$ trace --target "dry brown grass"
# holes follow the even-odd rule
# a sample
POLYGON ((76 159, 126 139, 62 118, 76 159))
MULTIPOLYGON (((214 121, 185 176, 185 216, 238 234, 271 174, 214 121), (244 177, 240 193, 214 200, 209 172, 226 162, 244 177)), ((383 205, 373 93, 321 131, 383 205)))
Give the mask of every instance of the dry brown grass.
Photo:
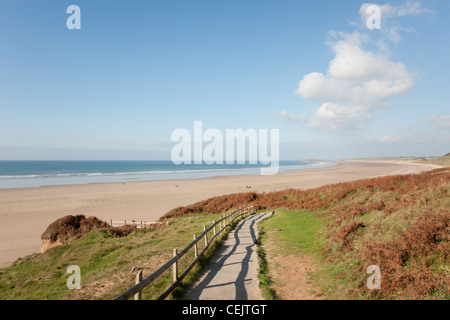
POLYGON ((350 296, 367 298, 388 299, 450 299, 449 276, 450 228, 450 172, 447 167, 417 174, 389 176, 335 184, 309 190, 290 189, 276 192, 264 193, 251 192, 221 196, 198 202, 192 205, 174 209, 166 216, 179 216, 193 212, 216 213, 234 208, 242 204, 253 203, 257 209, 267 209, 284 208, 299 210, 317 211, 318 216, 328 222, 326 228, 322 233, 326 238, 326 245, 322 250, 326 263, 333 264, 339 263, 342 269, 337 277, 350 296), (380 265, 382 272, 382 290, 370 291, 365 286, 366 275, 364 269, 373 264, 380 265))
POLYGON ((130 225, 126 225, 119 227, 110 227, 107 223, 102 221, 95 217, 86 217, 83 215, 75 215, 77 216, 68 215, 57 220, 50 224, 41 236, 42 241, 50 242, 45 246, 49 248, 54 244, 58 244, 58 245, 70 243, 80 238, 94 229, 99 229, 104 228, 108 229, 113 236, 118 237, 124 237, 136 230, 136 226, 130 225))
MULTIPOLYGON (((393 296, 400 291, 414 299, 421 299, 437 291, 448 294, 450 282, 448 271, 444 266, 448 263, 450 252, 450 211, 440 214, 429 212, 424 212, 417 219, 406 231, 400 234, 398 238, 393 241, 387 241, 369 244, 364 253, 364 259, 367 264, 383 266, 383 285, 382 290, 370 293, 380 298, 393 296)), ((365 289, 364 283, 360 283, 360 289, 365 289)))
POLYGON ((290 209, 305 209, 310 210, 325 209, 333 205, 340 204, 339 209, 343 209, 349 217, 362 214, 365 212, 382 209, 390 213, 415 202, 422 196, 414 191, 426 189, 433 189, 450 181, 450 173, 447 168, 443 168, 419 174, 399 175, 377 178, 366 179, 324 186, 309 190, 288 189, 281 191, 266 193, 259 193, 251 192, 226 195, 211 198, 186 206, 177 208, 171 211, 161 219, 192 213, 218 213, 229 210, 243 204, 253 203, 257 209, 262 209, 284 207, 290 209), (360 204, 354 203, 355 193, 368 192, 389 192, 396 195, 395 201, 391 203, 386 203, 382 200, 365 204, 368 199, 362 199, 360 204), (350 201, 341 201, 346 199, 350 201))

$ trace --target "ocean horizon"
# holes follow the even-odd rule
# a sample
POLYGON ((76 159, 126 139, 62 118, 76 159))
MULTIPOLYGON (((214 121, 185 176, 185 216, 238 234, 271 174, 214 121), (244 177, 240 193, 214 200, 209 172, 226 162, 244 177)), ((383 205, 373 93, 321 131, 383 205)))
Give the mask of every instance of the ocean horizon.
MULTIPOLYGON (((267 166, 259 164, 187 164, 175 165, 171 160, 132 160, 128 161, 118 160, 87 160, 83 161, 53 160, 48 161, 40 160, 1 160, 0 165, 0 189, 27 188, 62 185, 142 181, 188 179, 195 179, 219 176, 260 174, 260 169, 267 166)), ((323 161, 279 161, 279 172, 327 167, 335 163, 323 161)))

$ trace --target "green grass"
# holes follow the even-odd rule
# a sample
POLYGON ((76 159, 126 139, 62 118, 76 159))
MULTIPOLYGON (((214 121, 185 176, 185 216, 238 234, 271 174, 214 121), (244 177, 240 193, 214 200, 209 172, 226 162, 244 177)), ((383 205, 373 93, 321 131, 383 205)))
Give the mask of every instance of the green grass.
MULTIPOLYGON (((0 270, 0 299, 26 299, 41 300, 50 299, 54 300, 63 299, 111 299, 130 288, 134 285, 135 273, 130 272, 134 265, 143 270, 143 277, 147 276, 172 257, 173 248, 182 249, 193 240, 193 233, 198 235, 202 233, 204 225, 211 225, 213 219, 219 219, 220 215, 204 214, 190 214, 171 220, 169 225, 159 229, 139 229, 127 237, 121 238, 115 238, 105 229, 97 229, 70 244, 55 247, 42 254, 34 254, 18 260, 12 266, 0 270), (68 265, 79 265, 81 272, 81 290, 69 290, 66 285, 67 278, 71 275, 66 272, 68 265)), ((168 287, 172 280, 171 268, 143 291, 143 299, 154 299, 168 287)), ((196 275, 205 261, 220 244, 220 236, 219 241, 207 251, 207 255, 186 279, 182 288, 168 298, 172 299, 182 294, 184 287, 194 280, 196 275)), ((191 249, 188 254, 179 261, 179 270, 180 274, 194 258, 194 253, 191 249)), ((199 252, 204 248, 204 241, 199 241, 198 246, 199 252)), ((213 235, 212 230, 208 235, 209 240, 213 235)))
POLYGON ((279 209, 274 216, 261 222, 259 225, 258 253, 260 265, 260 280, 263 296, 267 299, 279 299, 273 287, 273 282, 269 275, 269 266, 266 259, 266 252, 265 247, 269 241, 271 242, 271 247, 276 249, 271 254, 279 256, 295 255, 301 257, 306 256, 311 257, 315 261, 321 261, 320 250, 324 244, 325 238, 319 234, 324 227, 325 222, 313 212, 283 209, 279 209), (269 239, 268 234, 270 234, 270 240, 269 239))
MULTIPOLYGON (((448 217, 450 204, 450 188, 446 172, 442 173, 435 172, 427 176, 407 176, 397 180, 388 177, 365 181, 363 185, 355 181, 341 187, 343 192, 335 192, 325 189, 318 195, 314 190, 308 194, 282 193, 287 206, 311 197, 310 208, 316 208, 321 199, 330 199, 317 211, 277 209, 276 215, 259 223, 258 254, 263 295, 268 299, 277 299, 269 273, 274 266, 267 264, 268 246, 272 256, 283 256, 294 255, 300 258, 307 256, 315 260, 320 268, 310 275, 315 291, 320 291, 326 299, 413 299, 418 289, 427 287, 414 284, 417 279, 426 284, 431 282, 420 279, 431 274, 437 279, 447 276, 449 271, 448 239, 444 237, 438 241, 426 241, 420 230, 431 233, 443 232, 442 225, 449 225, 431 220, 419 228, 413 226, 422 218, 444 215, 448 217), (409 252, 401 266, 395 266, 394 272, 382 275, 382 291, 369 293, 364 283, 368 277, 365 269, 378 260, 382 269, 405 245, 409 252), (415 243, 431 247, 424 255, 415 254, 415 243), (375 249, 382 248, 386 245, 391 245, 386 254, 380 255, 375 249), (389 286, 397 276, 402 276, 400 285, 389 286), (403 237, 408 234, 418 241, 408 242, 403 237)), ((56 247, 43 254, 35 254, 19 260, 12 267, 0 270, 0 299, 111 299, 133 286, 135 274, 131 273, 132 266, 142 268, 145 278, 172 257, 173 248, 183 249, 191 240, 193 233, 200 234, 203 230, 203 225, 210 225, 213 219, 218 219, 219 215, 203 214, 187 214, 170 220, 169 225, 159 229, 138 230, 125 238, 115 238, 106 230, 96 230, 70 244, 56 247), (69 291, 66 286, 66 268, 72 264, 80 266, 82 290, 69 291)), ((143 299, 154 299, 172 282, 171 269, 143 291, 143 299)), ((185 288, 196 279, 196 274, 219 245, 220 241, 212 247, 179 289, 171 295, 170 299, 179 298, 185 288)), ((433 285, 429 292, 421 293, 421 299, 449 299, 448 286, 433 285)), ((180 261, 180 274, 193 258, 193 250, 180 261)), ((269 197, 263 208, 271 208, 270 203, 279 203, 277 197, 269 197)), ((199 252, 203 247, 204 241, 199 242, 199 252)), ((309 202, 301 202, 301 207, 307 206, 309 202)))
MULTIPOLYGON (((354 274, 354 270, 363 265, 358 250, 343 251, 341 243, 335 242, 331 248, 333 252, 339 252, 339 259, 334 261, 327 261, 321 250, 325 248, 329 242, 328 236, 333 236, 336 232, 336 228, 332 227, 332 222, 324 218, 325 210, 310 212, 302 210, 296 210, 280 209, 272 218, 264 220, 259 224, 260 232, 260 239, 262 250, 259 254, 266 258, 264 248, 270 242, 271 250, 275 250, 272 254, 279 257, 294 255, 301 258, 306 256, 313 259, 320 268, 308 275, 313 285, 313 290, 323 294, 324 299, 335 299, 339 300, 356 299, 348 294, 350 288, 356 288, 360 282, 364 280, 369 276, 364 272, 354 274)), ((390 217, 383 224, 387 232, 379 234, 378 230, 360 229, 357 235, 352 235, 351 239, 355 241, 355 246, 363 248, 365 242, 376 236, 383 240, 389 237, 394 237, 402 226, 400 218, 390 217)), ((278 299, 273 287, 273 283, 269 276, 269 268, 265 263, 261 268, 260 280, 266 299, 278 299)), ((355 219, 355 221, 361 220, 368 224, 380 221, 380 212, 375 211, 362 217, 355 219)), ((358 298, 364 299, 365 295, 358 298)))
POLYGON ((324 242, 323 238, 318 236, 319 231, 323 229, 324 225, 324 221, 311 212, 280 209, 273 218, 260 222, 265 232, 273 234, 276 247, 280 248, 281 252, 279 253, 290 254, 295 254, 318 255, 321 246, 324 242))
MULTIPOLYGON (((266 257, 266 253, 262 245, 267 239, 266 234, 263 227, 258 223, 258 238, 255 243, 257 247, 257 253, 259 266, 258 275, 262 296, 267 300, 277 300, 278 298, 276 293, 273 287, 273 283, 271 279, 268 274, 269 270, 268 262, 266 257)), ((268 217, 270 218, 274 216, 268 217)))

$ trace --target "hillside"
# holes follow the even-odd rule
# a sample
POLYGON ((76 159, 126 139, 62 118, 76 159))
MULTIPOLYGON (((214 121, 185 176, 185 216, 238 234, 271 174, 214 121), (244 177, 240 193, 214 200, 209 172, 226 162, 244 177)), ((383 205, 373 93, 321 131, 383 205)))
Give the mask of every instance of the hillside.
MULTIPOLYGON (((132 285, 135 276, 130 270, 141 267, 147 275, 171 257, 173 247, 182 248, 192 240, 192 233, 201 233, 204 224, 209 223, 221 213, 244 204, 253 203, 258 210, 275 209, 278 213, 270 221, 272 225, 270 236, 262 239, 262 248, 270 247, 272 240, 280 249, 278 255, 312 256, 321 267, 313 275, 315 287, 320 290, 325 298, 352 299, 450 299, 450 268, 450 169, 444 168, 418 174, 392 176, 335 184, 308 190, 291 189, 267 193, 248 192, 215 197, 173 210, 160 220, 166 220, 165 227, 157 229, 139 229, 122 238, 116 237, 112 231, 106 228, 98 228, 78 237, 77 227, 69 233, 76 238, 65 244, 54 247, 41 254, 35 254, 16 261, 11 267, 0 270, 0 299, 110 299, 132 285), (82 290, 69 291, 64 284, 67 279, 66 268, 72 264, 79 265, 82 271, 82 290), (366 288, 367 273, 366 268, 370 265, 379 265, 382 271, 382 290, 371 291, 366 288), (291 252, 282 248, 296 249, 291 252)), ((152 299, 172 278, 168 275, 144 291, 144 298, 152 299)), ((45 233, 50 239, 61 224, 57 223, 45 233)))
POLYGON ((377 161, 399 161, 412 163, 416 163, 436 165, 445 167, 449 167, 450 165, 450 153, 447 153, 447 154, 441 157, 412 157, 408 156, 400 157, 380 157, 364 158, 346 159, 349 160, 356 160, 377 161))
MULTIPOLYGON (((183 248, 187 243, 191 242, 193 233, 200 234, 203 230, 203 225, 211 223, 212 219, 217 219, 218 215, 195 214, 168 220, 166 224, 157 228, 137 229, 125 237, 123 233, 117 234, 117 228, 94 228, 89 232, 76 239, 85 228, 73 228, 78 220, 86 220, 80 217, 67 217, 53 224, 44 235, 50 234, 59 229, 69 231, 58 234, 58 239, 68 239, 67 234, 71 239, 67 243, 53 247, 42 253, 37 253, 17 260, 12 266, 0 270, 0 300, 10 299, 19 300, 34 300, 97 299, 106 300, 111 299, 122 293, 134 284, 137 268, 142 270, 146 277, 172 257, 173 248, 183 248), (65 284, 69 276, 66 272, 68 265, 76 265, 80 267, 81 273, 81 290, 69 290, 65 284)), ((172 281, 172 272, 167 272, 143 291, 143 299, 155 299, 172 281)), ((192 261, 194 253, 190 252, 180 262, 180 270, 192 261)), ((94 220, 88 218, 83 224, 85 225, 94 220)), ((201 241, 199 245, 199 251, 203 249, 201 241)))
POLYGON ((437 158, 428 158, 421 160, 417 160, 414 162, 421 163, 438 165, 446 167, 450 167, 450 153, 447 153, 447 154, 441 157, 437 158))
POLYGON ((74 216, 70 215, 59 219, 50 224, 41 236, 42 244, 41 253, 42 253, 55 246, 71 243, 85 235, 93 230, 105 228, 108 229, 111 234, 117 237, 121 237, 126 236, 134 231, 137 227, 130 225, 126 225, 119 227, 110 227, 107 223, 100 220, 95 217, 86 217, 83 215, 78 215, 74 216))
MULTIPOLYGON (((401 175, 362 180, 331 185, 309 190, 287 190, 269 193, 246 193, 222 196, 213 198, 173 210, 167 216, 178 216, 195 212, 220 212, 241 203, 253 202, 258 209, 271 208, 286 208, 291 210, 285 217, 289 222, 284 225, 295 225, 300 221, 297 212, 314 212, 314 219, 324 222, 324 226, 315 237, 321 238, 321 246, 316 248, 323 271, 316 285, 321 286, 326 297, 342 298, 387 299, 450 299, 449 261, 450 247, 450 170, 445 168, 412 175, 401 175), (367 279, 366 268, 371 265, 379 265, 382 271, 383 285, 381 290, 371 291, 367 289, 365 283, 367 279)), ((276 230, 277 238, 292 238, 296 236, 295 232, 287 228, 276 230)), ((301 247, 300 241, 294 246, 301 247)))

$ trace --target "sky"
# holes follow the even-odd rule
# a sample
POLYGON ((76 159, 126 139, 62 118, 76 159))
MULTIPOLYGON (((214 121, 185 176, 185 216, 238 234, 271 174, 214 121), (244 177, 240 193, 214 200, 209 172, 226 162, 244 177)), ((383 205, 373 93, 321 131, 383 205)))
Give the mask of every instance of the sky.
POLYGON ((202 121, 204 129, 279 129, 281 160, 317 159, 332 160, 357 157, 442 156, 450 151, 450 2, 446 0, 412 0, 381 2, 356 1, 248 0, 203 0, 95 1, 75 0, 44 1, 0 0, 0 160, 169 160, 172 148, 171 133, 180 128, 193 131, 194 121, 202 121), (372 15, 366 11, 371 3, 380 7, 381 24, 379 29, 369 29, 366 22, 372 15), (67 21, 72 14, 66 12, 70 5, 80 6, 80 29, 68 29, 67 21))

